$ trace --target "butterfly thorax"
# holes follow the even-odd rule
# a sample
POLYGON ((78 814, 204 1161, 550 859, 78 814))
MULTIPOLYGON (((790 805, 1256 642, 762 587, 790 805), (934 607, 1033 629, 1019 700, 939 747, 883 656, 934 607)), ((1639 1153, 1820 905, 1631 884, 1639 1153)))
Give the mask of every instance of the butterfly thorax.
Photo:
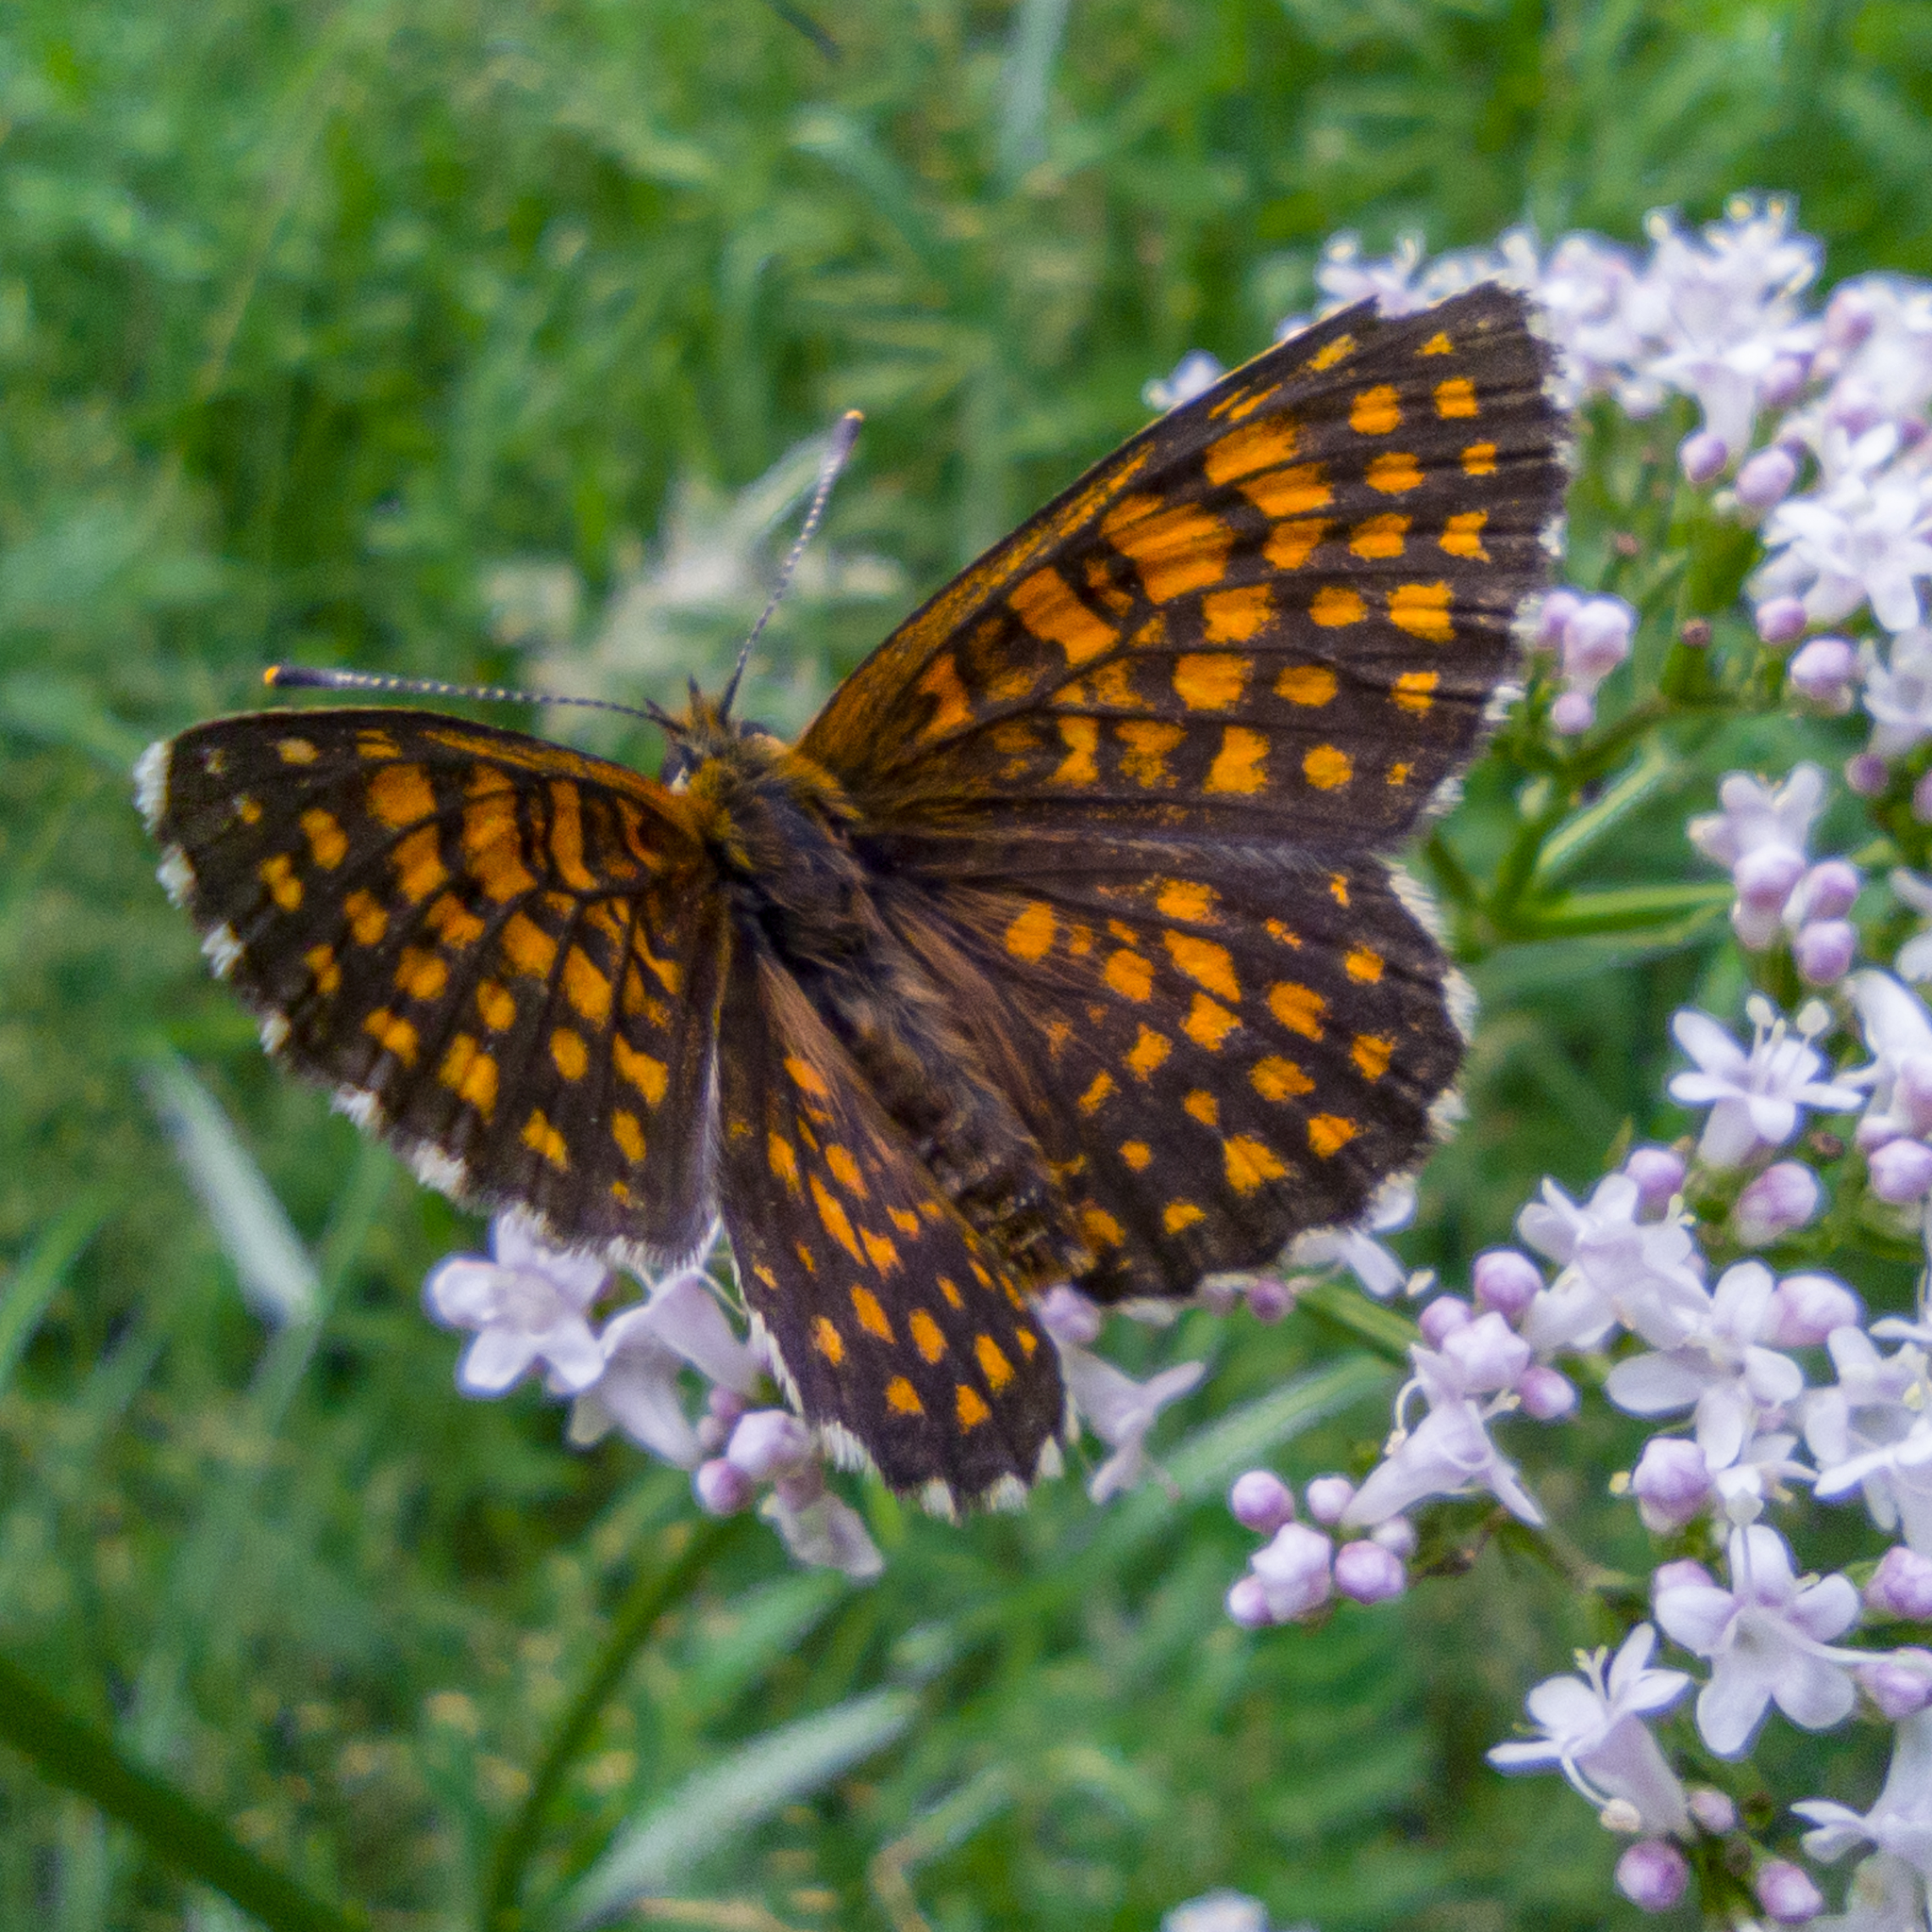
POLYGON ((1027 1280, 1041 1287, 1077 1273, 1088 1263, 1041 1147, 954 1016, 948 999, 889 924, 879 898, 891 885, 869 866, 852 840, 863 821, 835 780, 813 761, 761 729, 730 725, 696 706, 678 756, 681 789, 702 808, 707 842, 724 878, 741 941, 767 953, 793 978, 857 1062, 888 1117, 901 1128, 968 1223, 1027 1280))

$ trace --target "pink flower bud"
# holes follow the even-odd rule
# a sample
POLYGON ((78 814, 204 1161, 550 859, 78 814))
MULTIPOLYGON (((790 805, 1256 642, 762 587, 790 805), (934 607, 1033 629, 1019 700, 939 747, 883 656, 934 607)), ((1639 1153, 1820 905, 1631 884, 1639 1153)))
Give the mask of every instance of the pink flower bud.
POLYGON ((1809 985, 1821 987, 1836 984, 1851 969, 1858 940, 1854 926, 1841 920, 1818 920, 1802 926, 1792 941, 1793 958, 1802 977, 1809 985))
POLYGON ((1797 1924, 1811 1919, 1822 1911, 1825 1902, 1820 1890, 1801 1868, 1787 1860, 1773 1859, 1761 1864, 1754 1879, 1754 1890, 1768 1917, 1777 1924, 1797 1924))
POLYGON ((1327 1602, 1332 1592, 1330 1539, 1318 1531, 1291 1522, 1278 1530, 1273 1540, 1254 1556, 1250 1565, 1265 1592, 1272 1619, 1277 1622, 1296 1621, 1310 1616, 1327 1602))
POLYGON ((1910 810, 1915 821, 1921 824, 1932 824, 1932 770, 1928 770, 1915 782, 1910 799, 1910 810))
POLYGON ((1581 607, 1584 600, 1576 591, 1558 589, 1548 592, 1540 608, 1536 641, 1539 647, 1552 649, 1559 648, 1568 621, 1581 607))
POLYGON ((1783 447, 1774 445, 1755 454, 1740 466, 1736 480, 1736 491, 1740 502, 1754 510, 1769 510, 1789 493, 1796 477, 1798 465, 1793 456, 1783 447))
POLYGON ((1898 1138, 1874 1150, 1868 1158, 1871 1191, 1880 1199, 1893 1205, 1907 1205, 1922 1199, 1932 1186, 1932 1148, 1918 1141, 1898 1138))
POLYGON ((1765 844, 1741 856, 1733 868, 1733 879, 1740 900, 1749 908, 1779 913, 1807 869, 1802 854, 1785 844, 1765 844))
POLYGON ((1859 1122, 1854 1131, 1854 1143, 1861 1153, 1868 1155, 1886 1144, 1905 1137, 1898 1126, 1889 1116, 1868 1113, 1859 1122))
POLYGON ((1482 1308, 1494 1310, 1513 1322, 1521 1316, 1544 1286, 1541 1273, 1526 1256, 1512 1248, 1492 1249, 1477 1257, 1474 1265, 1473 1281, 1476 1302, 1482 1308))
POLYGON ((1282 1526, 1294 1519, 1295 1507, 1292 1493, 1277 1475, 1267 1470, 1252 1470, 1236 1479, 1229 1492, 1229 1509, 1242 1527, 1270 1538, 1282 1526))
POLYGON ((1689 1883, 1690 1868, 1681 1854, 1667 1841, 1650 1839, 1632 1845, 1620 1857, 1615 1871, 1615 1883, 1624 1895, 1642 1910, 1655 1914, 1671 1909, 1681 1900, 1689 1883))
POLYGON ((1366 1606, 1380 1603, 1401 1595, 1407 1588, 1406 1571, 1401 1558, 1374 1541, 1365 1540, 1347 1542, 1337 1552, 1334 1563, 1335 1589, 1342 1595, 1366 1606))
MULTIPOLYGON (((1679 1559, 1662 1565, 1653 1574, 1652 1588, 1653 1601, 1669 1591, 1690 1587, 1714 1587, 1714 1580, 1710 1574, 1702 1564, 1690 1559, 1679 1559)), ((1657 1439, 1667 1441, 1676 1439, 1657 1439)))
MULTIPOLYGON (((1645 1526, 1655 1534, 1666 1534, 1684 1527, 1699 1514, 1712 1494, 1707 1458, 1695 1441, 1659 1435, 1647 1443, 1633 1473, 1630 1487, 1645 1526)), ((1659 1571, 1657 1589, 1667 1588, 1659 1571)))
POLYGON ((1715 1836, 1723 1836, 1736 1829, 1740 1822, 1740 1816, 1735 1804, 1728 1795, 1713 1787, 1693 1787, 1687 1794, 1688 1807, 1694 1820, 1706 1831, 1715 1836))
POLYGON ((1687 1171, 1683 1158, 1670 1149, 1647 1146, 1634 1149, 1626 1158, 1623 1171, 1638 1186, 1641 1211, 1647 1216, 1653 1216, 1664 1210, 1673 1196, 1681 1189, 1687 1171))
POLYGON ((1847 760, 1844 769, 1845 783, 1855 795, 1869 798, 1878 796, 1888 788, 1889 773, 1885 760, 1870 751, 1855 755, 1847 760))
POLYGON ((726 1453, 727 1459, 754 1482, 769 1481, 808 1457, 811 1442, 807 1426, 788 1410, 770 1408, 749 1412, 734 1427, 726 1453))
POLYGON ((1565 673, 1580 686, 1593 688, 1629 658, 1636 611, 1620 598, 1598 596, 1588 599, 1572 614, 1564 629, 1561 663, 1565 673))
POLYGON ((1901 1544, 1889 1549, 1864 1589, 1863 1597, 1867 1608, 1880 1616, 1914 1622, 1932 1622, 1932 1559, 1901 1544))
POLYGON ((1579 1405, 1578 1393, 1573 1383, 1559 1371, 1546 1365, 1535 1365, 1525 1370, 1516 1386, 1524 1413, 1541 1422, 1553 1422, 1566 1419, 1576 1411, 1579 1405))
POLYGON ((736 1391, 723 1384, 714 1384, 708 1392, 707 1403, 708 1415, 728 1431, 747 1411, 750 1406, 746 1399, 736 1391))
POLYGON ((1474 1315, 1467 1302, 1446 1293, 1431 1300, 1421 1312, 1418 1323, 1423 1338, 1431 1348, 1440 1349, 1448 1336, 1457 1329, 1469 1325, 1474 1315))
POLYGON ((1104 1319, 1099 1306, 1064 1284, 1052 1288, 1037 1306, 1039 1319, 1055 1340, 1085 1348, 1099 1338, 1104 1319))
POLYGON ((1687 481, 1694 487, 1702 487, 1713 481, 1723 473, 1729 459, 1729 453, 1724 439, 1707 430, 1700 430, 1687 437, 1681 444, 1678 452, 1681 470, 1687 481))
POLYGON ((1308 1513, 1318 1524, 1331 1527, 1339 1521, 1354 1497, 1356 1485, 1341 1475, 1328 1475, 1312 1479, 1305 1491, 1308 1513))
POLYGON ((1829 858, 1813 865, 1797 889, 1802 896, 1806 919, 1840 920, 1850 911, 1857 897, 1862 882, 1857 869, 1842 858, 1829 858))
POLYGON ((1407 1562, 1414 1554, 1420 1539, 1413 1525, 1406 1517, 1394 1516, 1374 1526, 1370 1532, 1371 1540, 1407 1562))
POLYGON ((1474 1393, 1497 1393, 1514 1387, 1533 1357, 1529 1344, 1509 1326, 1502 1315, 1492 1311, 1449 1333, 1442 1341, 1441 1354, 1459 1374, 1466 1388, 1474 1393))
POLYGON ((1286 1283, 1273 1276, 1259 1276, 1248 1284, 1246 1297, 1250 1312, 1257 1322, 1271 1325, 1282 1320, 1294 1307, 1294 1296, 1286 1283))
POLYGON ((1809 1224, 1817 1214, 1823 1195, 1817 1175, 1804 1163, 1788 1160, 1775 1163, 1751 1181, 1742 1191, 1733 1211, 1733 1232, 1740 1246, 1760 1248, 1809 1224))
POLYGON ((713 1458, 699 1465, 692 1477, 693 1491, 700 1506, 708 1515, 724 1517, 739 1513, 750 1503, 755 1491, 754 1481, 738 1465, 721 1458, 713 1458))
POLYGON ((1875 1707, 1889 1722, 1897 1723, 1924 1709, 1932 1701, 1932 1651, 1907 1646, 1858 1668, 1856 1675, 1875 1707))
POLYGON ((1806 358, 1786 355, 1775 358, 1760 379, 1758 398, 1760 408, 1775 409, 1787 407, 1801 391, 1809 375, 1809 359, 1806 358))
POLYGON ((1595 720, 1594 704, 1591 695, 1583 691, 1570 690, 1559 694, 1552 705, 1549 715, 1551 730, 1560 736, 1577 736, 1589 730, 1595 720))
POLYGON ((1853 646, 1840 637, 1821 637, 1807 641, 1793 655, 1787 668, 1787 684, 1807 701, 1833 714, 1842 714, 1851 708, 1857 672, 1857 658, 1853 646))
POLYGON ((699 1419, 693 1431, 701 1452, 708 1457, 716 1456, 724 1447, 728 1439, 729 1430, 717 1417, 708 1414, 699 1419))
POLYGON ((1225 1597, 1225 1609, 1230 1620, 1241 1628, 1253 1630, 1268 1626, 1274 1622, 1265 1590, 1258 1579, 1251 1574, 1244 1574, 1232 1585, 1225 1597))
POLYGON ((1869 291, 1848 282, 1836 290, 1826 305, 1824 319, 1824 341, 1828 347, 1841 356, 1858 347, 1869 337, 1876 324, 1876 315, 1869 291))
POLYGON ((1774 597, 1757 607, 1755 614, 1757 632, 1762 641, 1774 646, 1793 641, 1803 633, 1807 621, 1804 604, 1797 597, 1774 597))
POLYGON ((1822 1274, 1803 1274, 1783 1279, 1773 1293, 1770 1310, 1768 1341, 1776 1348, 1820 1346, 1837 1327, 1859 1324, 1862 1320, 1863 1308, 1857 1295, 1835 1278, 1822 1274))

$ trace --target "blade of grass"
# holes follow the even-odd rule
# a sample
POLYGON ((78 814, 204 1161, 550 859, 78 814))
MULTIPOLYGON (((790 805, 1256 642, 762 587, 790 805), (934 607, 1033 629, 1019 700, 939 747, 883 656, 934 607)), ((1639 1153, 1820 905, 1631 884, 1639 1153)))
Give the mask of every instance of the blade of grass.
POLYGON ((91 1192, 74 1202, 45 1228, 30 1252, 13 1270, 0 1293, 0 1391, 4 1391, 50 1302, 105 1219, 107 1210, 103 1196, 91 1192))

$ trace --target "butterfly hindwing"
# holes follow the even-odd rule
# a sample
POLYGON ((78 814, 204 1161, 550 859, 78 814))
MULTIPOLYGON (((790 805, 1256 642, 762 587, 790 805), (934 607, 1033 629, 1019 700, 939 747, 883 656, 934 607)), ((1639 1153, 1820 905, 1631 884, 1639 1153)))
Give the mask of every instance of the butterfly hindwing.
POLYGON ((151 752, 142 766, 143 808, 170 854, 162 872, 200 924, 210 961, 263 1020, 264 1041, 300 1070, 335 1087, 346 1109, 396 1139, 426 1179, 481 1206, 524 1205, 566 1242, 661 1256, 690 1252, 710 1219, 706 1117, 726 930, 722 897, 672 793, 621 768, 527 737, 426 712, 351 708, 256 714, 202 724, 151 752))
POLYGON ((1397 322, 1358 308, 1295 336, 1138 436, 908 620, 837 693, 802 741, 879 821, 952 830, 1191 831, 1341 852, 1390 844, 1468 755, 1512 650, 1511 622, 1548 572, 1547 536, 1561 501, 1560 414, 1544 392, 1548 360, 1518 296, 1491 285, 1397 322))
POLYGON ((788 1384, 804 1410, 845 1453, 860 1448, 894 1490, 923 1491, 937 1507, 1007 1498, 1033 1481, 1062 1425, 1064 1406, 1055 1354, 1002 1261, 976 1237, 867 1090, 853 1062, 782 966, 749 940, 738 950, 724 1009, 721 1161, 724 1217, 748 1304, 769 1335, 788 1384))

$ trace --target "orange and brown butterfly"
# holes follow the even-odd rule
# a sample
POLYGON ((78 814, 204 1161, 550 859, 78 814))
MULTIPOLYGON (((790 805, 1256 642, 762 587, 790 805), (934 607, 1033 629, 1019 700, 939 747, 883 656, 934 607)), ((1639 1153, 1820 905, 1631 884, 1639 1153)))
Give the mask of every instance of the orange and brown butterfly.
POLYGON ((1474 753, 1526 602, 1544 586, 1563 490, 1565 425, 1523 298, 1490 285, 1400 321, 1354 308, 1281 343, 1134 438, 925 604, 849 678, 793 746, 699 698, 674 722, 663 780, 531 737, 420 709, 276 709, 204 724, 146 755, 140 801, 214 968, 262 1018, 266 1045, 411 1157, 422 1178, 475 1207, 526 1208, 555 1243, 649 1264, 691 1254, 722 1212, 745 1293, 794 1403, 838 1453, 936 1506, 1008 1501, 1056 1459, 1068 1405, 1035 1299, 1062 1280, 1103 1301, 1188 1295, 1207 1274, 1266 1265, 1299 1230, 1353 1221, 1381 1179, 1419 1160, 1462 1054, 1457 981, 1414 890, 1383 858, 1474 753))

